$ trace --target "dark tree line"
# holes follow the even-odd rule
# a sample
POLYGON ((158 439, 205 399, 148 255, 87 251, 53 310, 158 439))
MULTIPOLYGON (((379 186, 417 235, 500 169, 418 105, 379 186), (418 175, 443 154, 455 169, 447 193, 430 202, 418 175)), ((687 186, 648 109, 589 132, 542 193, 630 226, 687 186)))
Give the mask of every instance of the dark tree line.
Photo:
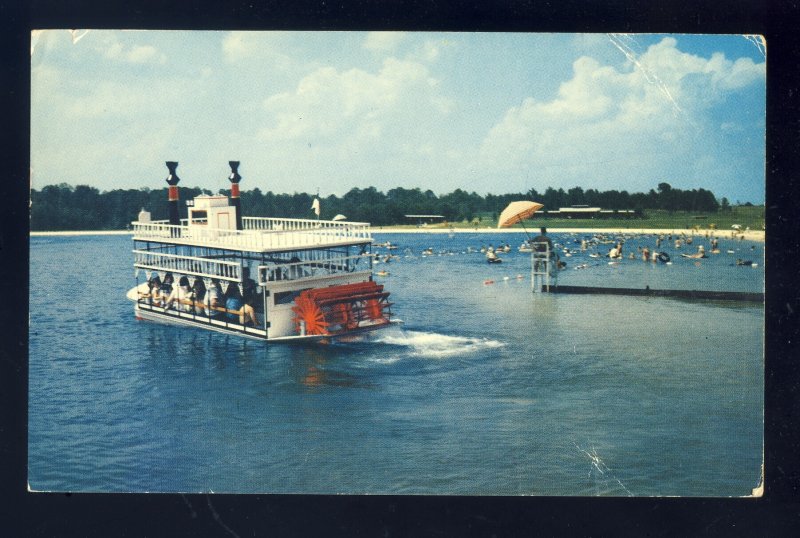
POLYGON ((585 205, 617 210, 624 209, 631 209, 641 211, 648 209, 657 209, 671 211, 681 210, 686 211, 715 212, 720 207, 715 197, 709 190, 701 189, 684 190, 672 188, 669 183, 658 183, 658 190, 651 189, 646 193, 630 193, 624 190, 598 191, 590 188, 585 191, 580 187, 574 187, 566 191, 549 187, 542 193, 538 193, 535 189, 528 190, 527 196, 531 199, 543 203, 546 209, 554 209, 576 205, 585 205))
MULTIPOLYGON (((478 218, 495 219, 505 206, 513 200, 528 199, 543 203, 546 210, 575 205, 585 205, 607 209, 632 209, 640 211, 651 209, 715 212, 720 206, 713 194, 705 189, 682 190, 673 188, 667 183, 660 183, 657 189, 644 193, 631 193, 615 190, 601 191, 576 187, 567 190, 548 187, 542 194, 531 188, 527 193, 493 194, 481 195, 459 189, 445 195, 437 195, 430 190, 394 188, 385 193, 373 188, 354 188, 341 197, 333 195, 321 198, 322 219, 329 219, 338 214, 345 214, 349 220, 368 222, 378 226, 416 222, 403 217, 408 214, 440 214, 449 222, 471 221, 478 218)), ((83 230, 117 230, 126 228, 142 208, 149 210, 154 220, 167 219, 167 189, 119 189, 103 192, 85 185, 71 186, 64 183, 31 190, 31 227, 32 231, 83 230)), ((240 192, 244 215, 301 218, 315 218, 311 208, 313 196, 307 193, 277 194, 255 188, 240 192)), ((184 202, 200 194, 212 194, 209 190, 181 187, 180 217, 185 219, 187 210, 184 202)))

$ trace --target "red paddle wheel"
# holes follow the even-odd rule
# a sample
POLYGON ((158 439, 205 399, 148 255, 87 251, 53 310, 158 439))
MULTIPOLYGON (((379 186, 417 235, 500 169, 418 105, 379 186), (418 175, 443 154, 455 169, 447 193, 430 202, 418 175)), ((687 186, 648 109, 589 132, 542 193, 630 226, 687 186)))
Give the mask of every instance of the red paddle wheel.
POLYGON ((301 322, 305 322, 305 333, 311 335, 325 335, 329 334, 327 330, 328 324, 325 319, 322 311, 314 300, 304 295, 304 291, 295 300, 295 306, 291 308, 295 314, 294 320, 296 332, 301 333, 301 322))
POLYGON ((337 334, 358 329, 373 328, 389 323, 391 305, 388 301, 389 292, 383 291, 383 286, 371 281, 359 283, 304 290, 295 300, 295 305, 292 309, 295 314, 294 320, 296 332, 301 333, 301 326, 305 323, 305 334, 317 334, 326 335, 337 334))

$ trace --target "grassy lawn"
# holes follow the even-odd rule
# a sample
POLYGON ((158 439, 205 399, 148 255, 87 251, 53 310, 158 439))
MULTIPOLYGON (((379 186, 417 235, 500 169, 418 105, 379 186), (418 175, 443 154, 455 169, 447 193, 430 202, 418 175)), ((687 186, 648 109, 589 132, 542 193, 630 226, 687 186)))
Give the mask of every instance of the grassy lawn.
MULTIPOLYGON (((719 230, 730 230, 733 224, 739 224, 744 230, 747 226, 752 230, 763 230, 765 219, 765 206, 736 206, 727 211, 719 211, 715 213, 688 212, 682 211, 669 212, 660 210, 645 210, 643 218, 623 219, 585 219, 543 218, 539 214, 524 223, 528 229, 544 226, 552 228, 617 228, 624 229, 649 228, 677 230, 691 229, 696 226, 700 229, 709 229, 713 225, 719 230)), ((497 221, 488 216, 480 217, 480 224, 464 222, 429 224, 429 228, 452 228, 496 227, 497 221)), ((414 224, 408 228, 417 228, 414 224)))

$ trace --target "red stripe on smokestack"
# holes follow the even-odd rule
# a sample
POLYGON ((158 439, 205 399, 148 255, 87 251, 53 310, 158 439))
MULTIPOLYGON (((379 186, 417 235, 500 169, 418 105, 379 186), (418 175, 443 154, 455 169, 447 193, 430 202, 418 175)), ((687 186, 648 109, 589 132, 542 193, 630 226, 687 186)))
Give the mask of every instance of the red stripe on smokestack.
POLYGON ((240 196, 239 185, 235 183, 231 184, 231 197, 233 198, 237 198, 240 196))
POLYGON ((171 201, 178 201, 179 199, 178 188, 177 186, 169 186, 168 189, 168 200, 171 201))

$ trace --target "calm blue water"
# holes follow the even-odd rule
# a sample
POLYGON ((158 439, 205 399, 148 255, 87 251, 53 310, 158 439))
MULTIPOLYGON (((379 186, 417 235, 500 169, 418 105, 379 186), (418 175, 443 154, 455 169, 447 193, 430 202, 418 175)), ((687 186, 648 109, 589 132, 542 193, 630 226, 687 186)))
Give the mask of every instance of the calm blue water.
MULTIPOLYGON (((204 331, 136 321, 125 293, 134 280, 128 236, 31 237, 29 459, 29 483, 34 490, 85 491, 587 495, 746 496, 759 481, 763 438, 763 310, 760 306, 612 296, 531 295, 529 256, 510 252, 502 265, 486 265, 482 255, 462 253, 468 248, 508 241, 516 251, 521 235, 375 235, 400 245, 399 259, 375 267, 391 273, 378 279, 386 284, 405 327, 377 333, 371 341, 329 346, 268 345, 204 331), (445 254, 421 258, 426 246, 445 254)), ((677 259, 669 266, 625 259, 617 266, 576 254, 559 278, 562 284, 761 291, 763 287, 763 245, 722 239, 722 254, 701 261, 677 259), (758 262, 757 268, 731 266, 737 256, 758 262)), ((626 253, 655 240, 650 237, 625 243, 626 253)), ((553 234, 555 241, 577 248, 572 236, 553 234)))

